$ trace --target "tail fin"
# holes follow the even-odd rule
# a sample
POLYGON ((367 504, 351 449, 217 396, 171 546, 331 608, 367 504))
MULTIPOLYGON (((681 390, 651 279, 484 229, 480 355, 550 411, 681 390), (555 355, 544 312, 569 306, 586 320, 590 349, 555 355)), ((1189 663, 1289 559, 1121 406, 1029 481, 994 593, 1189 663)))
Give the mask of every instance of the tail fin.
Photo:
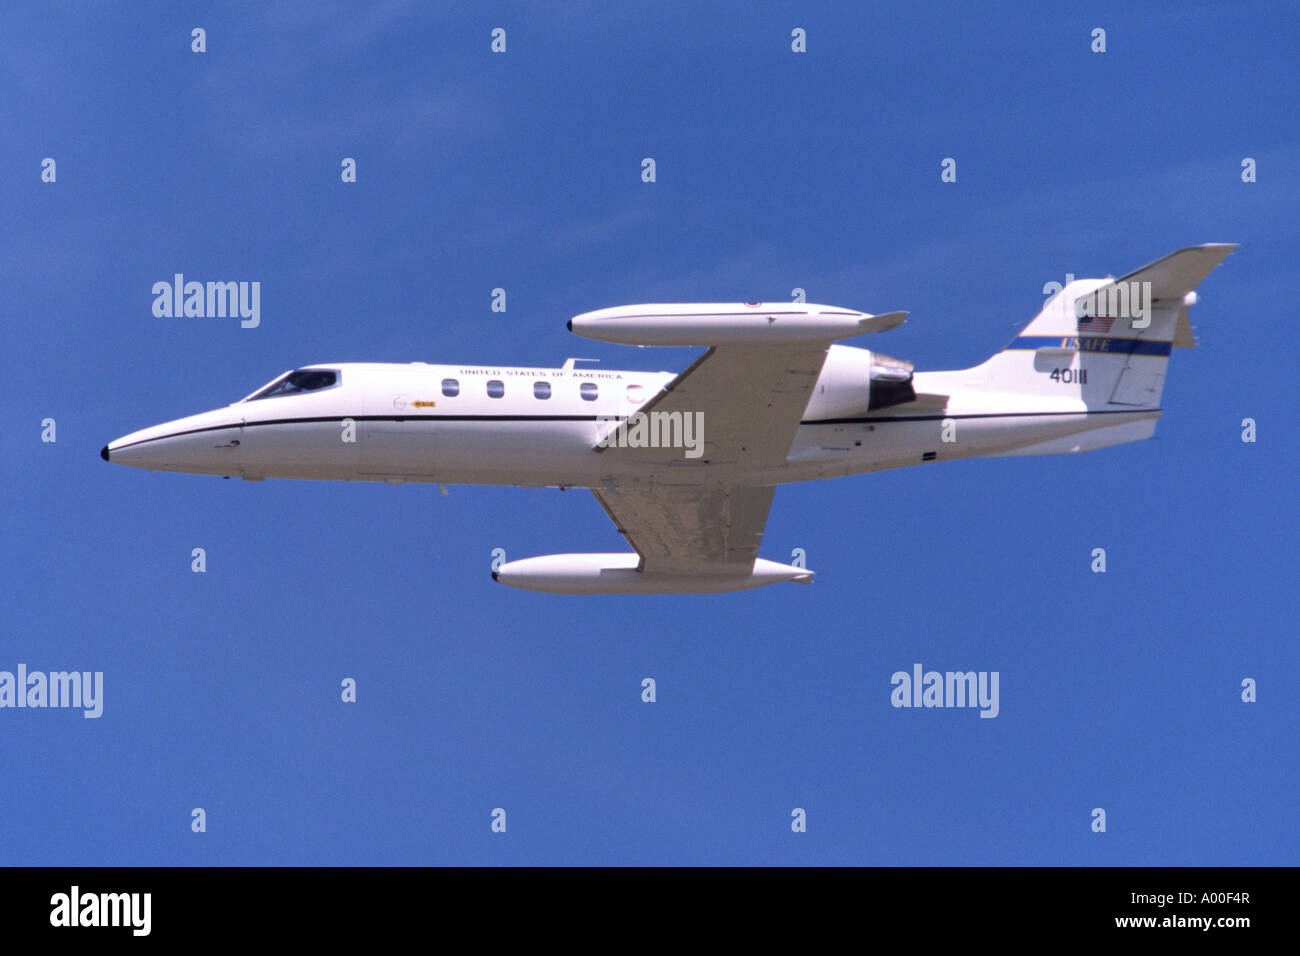
POLYGON ((1187 312, 1198 284, 1236 248, 1236 244, 1210 244, 1179 250, 1118 279, 1084 279, 1070 282, 1046 303, 1043 309, 1005 349, 970 371, 973 386, 989 391, 1057 397, 1078 396, 1091 408, 1144 410, 1158 409, 1171 349, 1196 345, 1187 312))

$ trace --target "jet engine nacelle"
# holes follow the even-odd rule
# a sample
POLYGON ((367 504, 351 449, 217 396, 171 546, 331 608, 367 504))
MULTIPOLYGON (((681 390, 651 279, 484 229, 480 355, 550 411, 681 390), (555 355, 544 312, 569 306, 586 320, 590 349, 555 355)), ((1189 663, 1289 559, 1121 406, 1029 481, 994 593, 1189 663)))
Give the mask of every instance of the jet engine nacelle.
POLYGON ((832 344, 804 414, 806 420, 819 420, 857 417, 871 411, 914 400, 916 396, 912 383, 913 364, 874 351, 832 344))

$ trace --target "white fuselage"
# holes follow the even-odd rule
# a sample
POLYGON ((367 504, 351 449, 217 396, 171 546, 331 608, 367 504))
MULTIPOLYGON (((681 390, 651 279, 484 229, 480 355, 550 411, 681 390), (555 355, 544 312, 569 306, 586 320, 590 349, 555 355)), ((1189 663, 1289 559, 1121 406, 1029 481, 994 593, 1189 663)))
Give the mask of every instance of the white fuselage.
POLYGON ((674 378, 674 374, 599 370, 568 365, 561 369, 341 363, 306 367, 335 372, 338 383, 315 390, 246 399, 232 405, 138 431, 110 443, 101 454, 110 461, 149 469, 242 477, 532 486, 597 487, 628 480, 672 482, 681 469, 707 470, 709 479, 769 484, 811 480, 964 457, 1020 453, 1016 449, 1071 451, 1146 437, 1160 413, 1157 409, 1099 412, 1076 396, 1047 397, 990 391, 986 382, 968 371, 915 372, 916 401, 872 411, 862 408, 845 414, 806 416, 783 464, 758 468, 686 457, 669 465, 628 455, 592 454, 611 420, 624 418, 645 406, 674 378), (1108 436, 1071 444, 1070 437, 1100 429, 1108 436))
POLYGON ((801 561, 784 565, 758 556, 776 485, 970 457, 1075 453, 1149 438, 1154 433, 1171 352, 1195 344, 1188 313, 1198 283, 1235 247, 1212 243, 1177 251, 1120 279, 1071 279, 1014 339, 978 366, 954 371, 916 372, 912 363, 841 341, 898 327, 906 312, 869 313, 810 303, 652 303, 610 307, 572 317, 569 331, 603 342, 708 349, 681 374, 579 369, 572 358, 559 369, 378 364, 313 365, 291 370, 235 404, 126 435, 101 449, 103 459, 140 468, 242 477, 588 488, 633 549, 628 553, 539 555, 494 565, 493 578, 510 587, 560 594, 714 593, 813 579, 801 561))

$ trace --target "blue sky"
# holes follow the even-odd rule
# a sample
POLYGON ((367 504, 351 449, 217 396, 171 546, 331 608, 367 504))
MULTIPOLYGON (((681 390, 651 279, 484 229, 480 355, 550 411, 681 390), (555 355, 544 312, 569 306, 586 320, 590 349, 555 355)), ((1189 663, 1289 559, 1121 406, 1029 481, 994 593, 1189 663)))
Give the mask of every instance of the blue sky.
POLYGON ((0 669, 104 671, 104 714, 0 709, 0 864, 1294 864, 1297 701, 1293 303, 1300 271, 1295 4, 948 4, 315 4, 11 5, 0 45, 0 248, 5 266, 2 561, 5 607, 0 669), (600 357, 605 368, 683 369, 690 351, 625 349, 576 339, 563 326, 571 314, 626 302, 782 300, 804 287, 810 300, 875 312, 909 309, 912 321, 872 345, 929 369, 972 366, 1002 346, 1042 305, 1044 282, 1128 271, 1177 248, 1205 241, 1243 244, 1201 287, 1200 348, 1174 354, 1157 439, 1084 455, 961 462, 779 489, 762 552, 777 561, 804 547, 817 583, 703 597, 568 598, 509 591, 489 579, 490 556, 623 549, 613 526, 586 492, 267 481, 259 484, 107 467, 98 448, 130 430, 235 401, 289 367, 333 360, 558 365, 569 355, 600 357), (929 669, 999 671, 1001 714, 891 708, 890 674, 919 662, 929 669), (262 282, 262 323, 153 317, 151 285, 173 275, 262 282), (1107 548, 1108 573, 1089 572, 1092 548, 1107 548), (340 183, 341 158, 357 159, 358 182, 340 183), (958 182, 940 183, 942 158, 958 160, 958 182), (507 53, 489 52, 492 28, 507 30, 507 53), (657 680, 657 703, 640 702, 641 678, 657 680), (790 52, 792 28, 807 30, 807 54, 790 52), (339 701, 342 678, 357 680, 358 702, 339 701), (494 807, 507 809, 507 833, 489 832, 494 807), (1257 419, 1259 441, 1240 441, 1242 418, 1257 419), (207 549, 207 573, 190 572, 193 547, 207 549), (1092 28, 1107 30, 1107 52, 1089 52, 1092 28), (1244 677, 1258 681, 1258 703, 1239 700, 1244 677), (1090 832, 1092 808, 1106 808, 1107 833, 1090 832), (508 312, 489 310, 494 287, 508 290, 508 312), (207 833, 190 832, 192 808, 207 810, 207 833), (207 30, 207 53, 190 52, 194 26, 207 30), (641 182, 642 158, 656 158, 658 182, 641 182), (40 182, 42 158, 57 160, 57 182, 40 182), (790 832, 794 807, 807 810, 808 832, 790 832), (1241 182, 1242 158, 1256 159, 1258 182, 1241 182), (57 420, 57 443, 39 441, 45 417, 57 420))

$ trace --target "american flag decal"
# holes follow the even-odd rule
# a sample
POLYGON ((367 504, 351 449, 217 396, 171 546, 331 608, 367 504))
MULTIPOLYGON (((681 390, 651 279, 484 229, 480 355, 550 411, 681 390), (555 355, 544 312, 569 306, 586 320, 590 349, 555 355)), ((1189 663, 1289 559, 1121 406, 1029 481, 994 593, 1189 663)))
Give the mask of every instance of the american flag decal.
POLYGON ((1083 316, 1078 318, 1078 328, 1081 333, 1106 333, 1110 331, 1116 317, 1112 316, 1083 316))

